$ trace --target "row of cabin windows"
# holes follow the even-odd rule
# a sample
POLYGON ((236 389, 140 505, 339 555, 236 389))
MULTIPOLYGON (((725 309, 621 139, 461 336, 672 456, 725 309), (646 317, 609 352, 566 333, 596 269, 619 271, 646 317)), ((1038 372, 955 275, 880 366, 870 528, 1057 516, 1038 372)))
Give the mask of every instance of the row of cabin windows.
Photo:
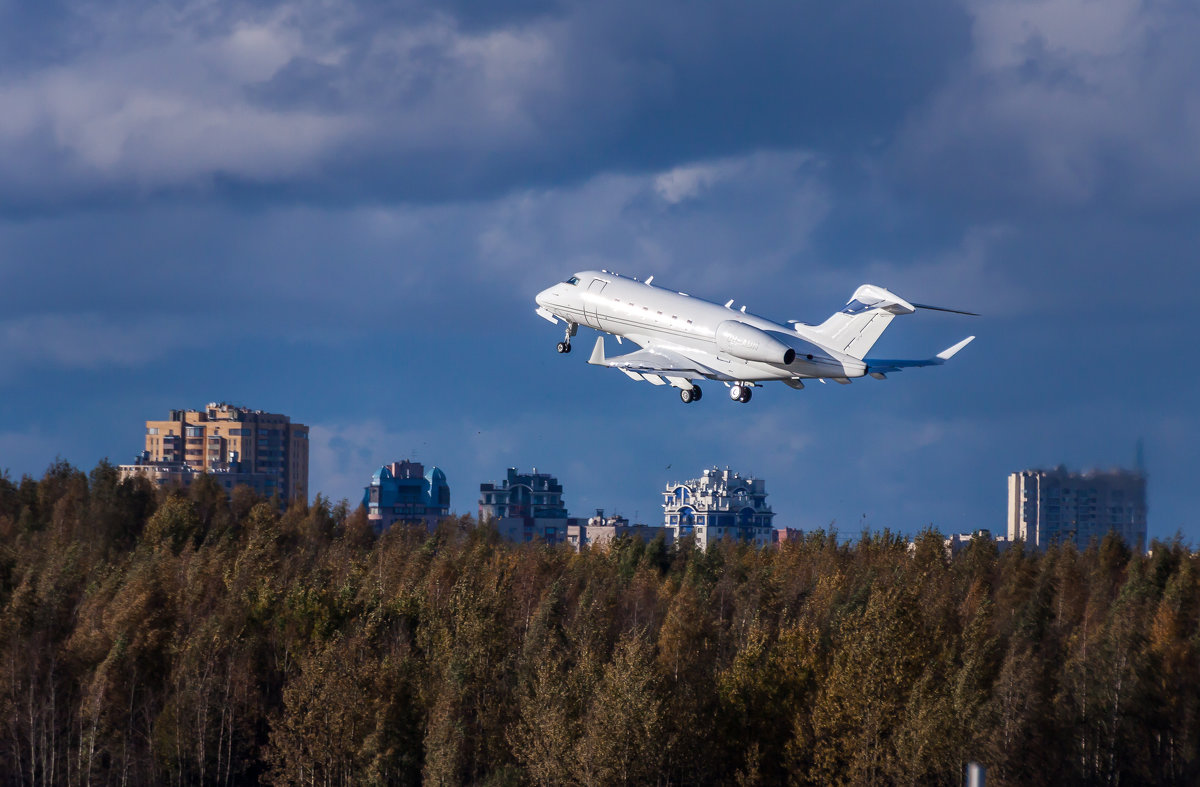
MULTIPOLYGON (((675 320, 679 319, 677 315, 671 315, 669 319, 675 320)), ((689 319, 685 321, 688 325, 693 324, 692 320, 689 319)), ((613 298, 614 303, 622 303, 619 299, 613 298)), ((660 316, 664 316, 662 311, 657 311, 656 314, 660 316)), ((644 311, 649 311, 648 306, 643 306, 642 309, 644 311)), ((631 303, 627 304, 631 306, 631 307, 636 308, 636 304, 631 303)))

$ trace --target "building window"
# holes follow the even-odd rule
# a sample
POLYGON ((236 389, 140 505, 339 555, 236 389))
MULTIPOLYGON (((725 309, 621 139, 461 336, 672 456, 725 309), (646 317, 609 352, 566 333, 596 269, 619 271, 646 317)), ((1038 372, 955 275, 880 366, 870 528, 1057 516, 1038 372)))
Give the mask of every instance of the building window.
POLYGON ((159 435, 159 428, 155 427, 150 427, 152 428, 147 428, 147 435, 159 435))

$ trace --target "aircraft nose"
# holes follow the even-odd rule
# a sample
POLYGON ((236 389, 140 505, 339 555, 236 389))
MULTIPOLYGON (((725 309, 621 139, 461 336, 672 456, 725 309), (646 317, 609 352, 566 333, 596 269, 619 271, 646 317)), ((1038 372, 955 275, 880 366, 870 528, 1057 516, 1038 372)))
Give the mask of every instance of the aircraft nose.
POLYGON ((539 292, 535 297, 536 304, 543 307, 547 306, 550 289, 546 289, 539 292))

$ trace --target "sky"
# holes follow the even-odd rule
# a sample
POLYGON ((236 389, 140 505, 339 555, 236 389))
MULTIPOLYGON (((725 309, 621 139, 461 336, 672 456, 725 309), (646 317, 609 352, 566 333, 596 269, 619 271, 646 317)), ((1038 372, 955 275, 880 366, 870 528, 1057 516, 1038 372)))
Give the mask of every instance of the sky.
POLYGON ((1200 7, 1184 0, 906 0, 902 2, 482 2, 0 1, 0 470, 38 476, 59 456, 87 470, 104 457, 126 463, 143 447, 144 421, 219 400, 285 414, 311 427, 311 491, 356 502, 377 466, 407 457, 445 470, 457 513, 476 513, 479 483, 503 478, 508 466, 556 474, 573 516, 603 508, 638 521, 660 522, 663 487, 717 465, 764 478, 779 527, 961 531, 1005 528, 1007 474, 1027 467, 1130 467, 1141 438, 1149 477, 1149 535, 1200 540, 1191 494, 1200 454, 1192 301, 1200 287, 1200 7), (710 381, 701 403, 585 363, 595 333, 582 327, 573 355, 554 352, 562 332, 534 315, 534 293, 580 269, 610 269, 776 319, 821 322, 866 281, 912 300, 982 313, 978 318, 926 312, 894 321, 872 355, 925 358, 972 333, 979 338, 948 365, 843 385, 765 386, 748 406, 732 402, 710 381))

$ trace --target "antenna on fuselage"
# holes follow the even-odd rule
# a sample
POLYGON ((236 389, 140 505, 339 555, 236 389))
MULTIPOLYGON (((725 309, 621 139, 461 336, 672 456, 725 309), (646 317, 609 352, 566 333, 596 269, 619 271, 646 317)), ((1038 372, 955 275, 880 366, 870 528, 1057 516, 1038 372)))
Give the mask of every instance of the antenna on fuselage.
POLYGON ((650 285, 654 279, 654 275, 651 275, 645 280, 645 284, 650 285))

